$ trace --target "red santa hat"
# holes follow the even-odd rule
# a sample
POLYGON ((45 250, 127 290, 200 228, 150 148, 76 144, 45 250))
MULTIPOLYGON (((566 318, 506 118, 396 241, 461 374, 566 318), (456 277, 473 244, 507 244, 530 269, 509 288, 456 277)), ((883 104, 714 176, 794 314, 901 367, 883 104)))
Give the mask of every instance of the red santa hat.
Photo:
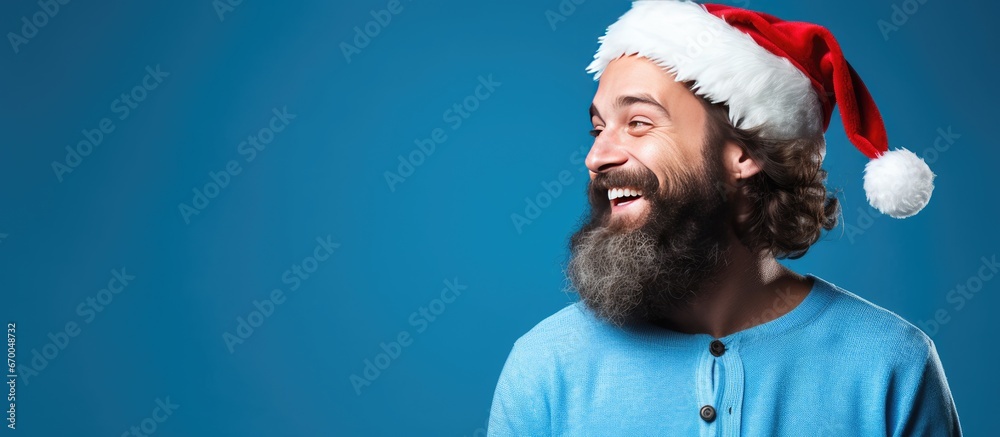
POLYGON ((834 105, 839 104, 846 135, 857 149, 871 159, 865 167, 864 186, 868 200, 878 210, 893 217, 904 218, 916 214, 928 203, 933 189, 934 174, 920 157, 906 149, 889 150, 885 126, 873 99, 858 74, 845 59, 838 43, 827 28, 809 23, 784 21, 768 14, 727 6, 675 0, 639 0, 599 39, 600 46, 587 70, 597 81, 608 63, 624 55, 636 54, 651 60, 675 75, 677 81, 693 81, 695 93, 714 103, 728 103, 730 122, 742 129, 759 128, 765 137, 773 139, 811 138, 823 135, 830 122, 834 105))

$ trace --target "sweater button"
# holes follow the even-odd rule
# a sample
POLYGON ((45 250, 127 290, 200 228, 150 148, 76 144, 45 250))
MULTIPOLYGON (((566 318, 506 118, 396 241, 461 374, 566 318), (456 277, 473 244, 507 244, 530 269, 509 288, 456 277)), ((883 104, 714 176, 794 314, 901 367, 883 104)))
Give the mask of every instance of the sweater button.
POLYGON ((725 345, 721 341, 717 340, 713 340, 710 344, 710 351, 713 356, 718 357, 722 356, 725 353, 726 349, 725 345))
POLYGON ((712 422, 716 417, 716 412, 714 408, 709 405, 704 405, 700 410, 700 416, 704 421, 708 422, 712 422))

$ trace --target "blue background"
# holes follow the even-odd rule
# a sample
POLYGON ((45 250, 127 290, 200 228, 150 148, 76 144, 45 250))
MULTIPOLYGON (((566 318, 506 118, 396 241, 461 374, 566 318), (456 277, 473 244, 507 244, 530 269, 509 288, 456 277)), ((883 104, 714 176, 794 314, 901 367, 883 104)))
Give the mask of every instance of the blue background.
MULTIPOLYGON (((220 16, 208 2, 69 2, 17 50, 0 46, 3 141, 0 152, 0 322, 16 322, 19 373, 71 321, 81 330, 31 379, 17 384, 17 425, 20 436, 119 435, 150 417, 158 398, 179 405, 154 435, 483 435, 495 382, 514 339, 573 300, 562 274, 567 240, 585 209, 583 156, 590 145, 587 109, 597 85, 584 71, 606 26, 629 8, 627 1, 586 1, 571 8, 556 1, 409 2, 349 61, 341 48, 389 2, 368 0, 339 4, 246 1, 220 16), (51 166, 107 116, 116 128, 60 182, 51 166), (232 351, 223 338, 277 287, 287 298, 232 351), (178 209, 233 159, 243 169, 196 215, 185 218, 178 209), (270 124, 273 109, 285 109, 296 116, 251 163, 238 151, 239 143, 270 124), (437 128, 447 135, 408 177, 390 187, 384 176, 437 128), (77 305, 98 295, 118 268, 136 278, 87 324, 77 305), (403 331, 412 342, 358 394, 351 381, 403 331), (313 253, 319 236, 340 245, 294 292, 282 277, 313 253), (111 103, 141 83, 149 66, 170 73, 121 121, 111 103), (565 170, 573 179, 530 223, 517 228, 511 219, 565 170), (457 128, 446 111, 473 95, 480 80, 491 76, 499 84, 457 128), (431 321, 418 311, 440 297, 446 279, 467 287, 431 321), (566 18, 550 24, 547 10, 566 18)), ((893 0, 821 2, 751 0, 731 3, 830 27, 881 107, 893 146, 928 154, 941 127, 962 135, 949 149, 929 157, 938 185, 928 208, 912 219, 868 218, 860 177, 866 158, 846 141, 837 114, 828 133, 829 186, 840 191, 846 223, 864 231, 836 228, 791 268, 819 275, 918 324, 943 309, 951 319, 933 333, 967 435, 987 434, 999 385, 992 343, 1000 280, 990 281, 960 310, 946 300, 949 290, 975 276, 983 258, 997 255, 995 112, 995 56, 997 2, 929 0, 886 40, 876 22, 891 19, 893 0)), ((36 1, 4 3, 0 31, 20 33, 24 17, 42 10, 36 1)))

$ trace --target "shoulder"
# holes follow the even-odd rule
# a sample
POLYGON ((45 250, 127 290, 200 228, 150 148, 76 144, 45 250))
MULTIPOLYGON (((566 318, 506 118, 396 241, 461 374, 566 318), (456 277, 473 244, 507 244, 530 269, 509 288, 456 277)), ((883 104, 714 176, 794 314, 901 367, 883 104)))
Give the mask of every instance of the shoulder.
POLYGON ((920 361, 926 358, 931 352, 933 345, 931 338, 919 328, 894 312, 876 304, 856 294, 817 277, 815 290, 827 295, 830 301, 821 324, 849 342, 851 347, 863 350, 883 350, 886 358, 895 362, 916 360, 920 361))
POLYGON ((515 341, 514 349, 523 354, 550 354, 562 351, 580 344, 584 338, 593 332, 600 323, 587 309, 582 302, 573 302, 541 321, 515 341))
POLYGON ((604 321, 597 318, 583 302, 571 303, 539 322, 515 341, 509 358, 530 366, 546 363, 553 365, 572 361, 572 357, 587 350, 603 330, 609 329, 604 321))
POLYGON ((583 340, 586 336, 582 333, 592 329, 592 321, 581 302, 569 304, 542 320, 515 341, 498 380, 490 413, 489 426, 489 435, 552 435, 555 422, 553 418, 553 405, 558 405, 565 393, 564 384, 568 375, 575 375, 579 379, 579 374, 573 371, 573 367, 579 363, 578 354, 584 353, 583 340))
POLYGON ((837 295, 836 304, 830 306, 846 315, 852 313, 857 327, 848 329, 848 335, 858 338, 858 347, 850 350, 862 359, 852 360, 856 365, 869 371, 876 371, 881 382, 880 391, 885 395, 886 423, 890 435, 939 435, 962 436, 958 415, 945 372, 933 340, 919 328, 896 314, 834 285, 831 289, 837 295))

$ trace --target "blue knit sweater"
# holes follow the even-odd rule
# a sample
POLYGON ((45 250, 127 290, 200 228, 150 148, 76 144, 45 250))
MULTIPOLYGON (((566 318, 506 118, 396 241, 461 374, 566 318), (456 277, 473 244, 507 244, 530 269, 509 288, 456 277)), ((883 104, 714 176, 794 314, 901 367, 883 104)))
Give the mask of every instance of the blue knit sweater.
POLYGON ((599 319, 580 301, 545 319, 514 343, 496 386, 488 427, 488 436, 889 436, 961 436, 959 419, 935 345, 922 331, 893 313, 813 275, 814 287, 793 310, 774 320, 716 339, 707 334, 684 334, 651 325, 621 329, 599 319))

